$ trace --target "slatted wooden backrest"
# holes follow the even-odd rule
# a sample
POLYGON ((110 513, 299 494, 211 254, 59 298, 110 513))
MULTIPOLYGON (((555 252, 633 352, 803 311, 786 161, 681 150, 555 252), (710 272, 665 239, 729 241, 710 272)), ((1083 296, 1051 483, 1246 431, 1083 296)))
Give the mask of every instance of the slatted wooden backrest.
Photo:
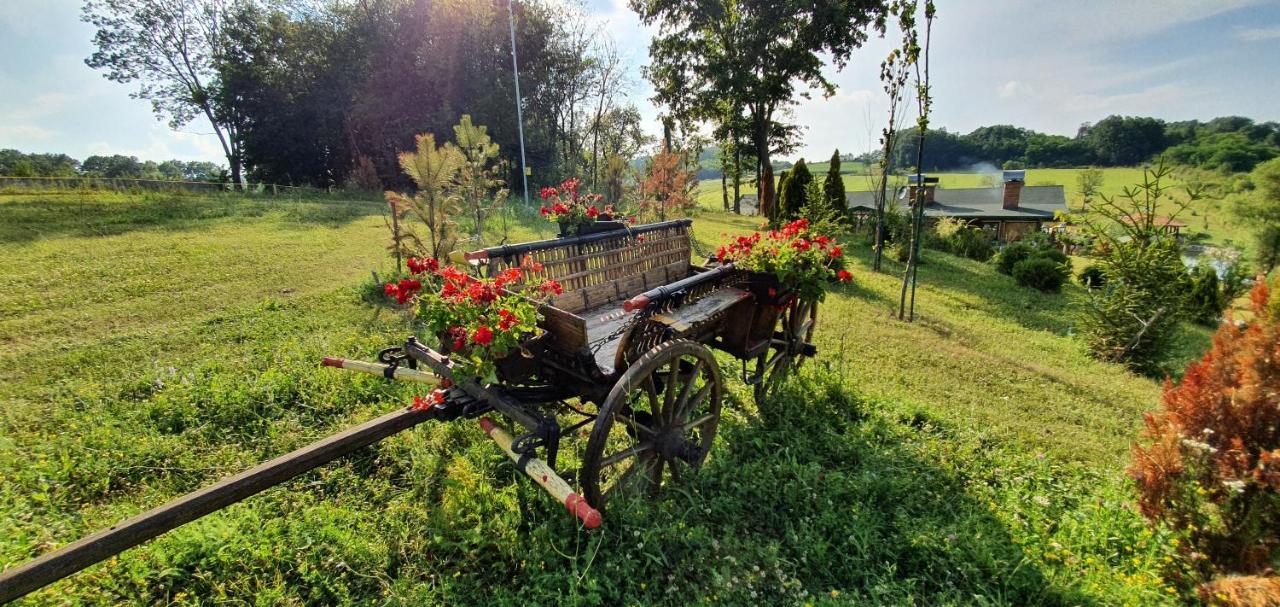
MULTIPOLYGON (((569 244, 542 249, 526 253, 544 265, 540 277, 556 279, 564 288, 564 293, 549 302, 552 306, 574 314, 610 303, 622 301, 647 290, 688 276, 691 256, 690 227, 687 222, 637 234, 620 230, 616 236, 584 244, 569 244)), ((522 255, 489 259, 490 270, 494 272, 520 264, 522 255)))

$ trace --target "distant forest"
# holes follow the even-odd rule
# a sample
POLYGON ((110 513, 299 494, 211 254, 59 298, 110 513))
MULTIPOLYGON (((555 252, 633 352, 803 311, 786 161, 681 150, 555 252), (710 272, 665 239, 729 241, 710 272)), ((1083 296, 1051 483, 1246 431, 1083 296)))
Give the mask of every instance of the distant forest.
MULTIPOLYGON (((1280 124, 1273 122, 1258 123, 1251 119, 1237 116, 1220 117, 1204 122, 1198 120, 1167 122, 1155 118, 1116 116, 1112 115, 1094 124, 1081 125, 1074 137, 1041 133, 1009 125, 997 125, 978 128, 967 134, 958 134, 942 129, 926 132, 923 169, 932 171, 961 169, 984 163, 1009 168, 1058 168, 1088 166, 1133 166, 1163 155, 1169 162, 1229 173, 1251 171, 1255 165, 1280 155, 1280 124)), ((898 139, 904 143, 895 151, 895 167, 915 167, 917 137, 913 127, 898 139)), ((875 161, 874 156, 857 159, 875 161)))
POLYGON ((160 162, 142 161, 135 157, 122 155, 93 155, 82 161, 63 153, 26 153, 12 149, 0 149, 0 176, 17 177, 87 177, 120 178, 177 181, 203 181, 224 182, 227 178, 225 167, 215 163, 202 161, 167 160, 160 162))
POLYGON ((199 29, 171 20, 140 24, 127 3, 87 3, 84 19, 99 29, 93 41, 98 48, 86 61, 111 80, 139 84, 139 95, 150 100, 158 115, 177 127, 207 115, 223 146, 231 180, 324 187, 357 184, 397 188, 411 185, 397 161, 397 154, 415 147, 415 134, 432 133, 438 141, 454 140, 453 128, 466 113, 500 145, 509 180, 519 181, 520 153, 511 40, 519 51, 519 85, 531 188, 574 174, 594 186, 607 163, 628 160, 651 142, 640 128, 640 112, 626 100, 629 83, 625 62, 606 32, 588 19, 580 6, 551 0, 526 0, 515 4, 437 0, 366 0, 359 2, 316 2, 312 0, 274 0, 270 2, 210 3, 221 8, 193 15, 199 29), (181 53, 185 63, 168 70, 173 53, 181 53), (173 84, 199 81, 195 92, 173 84), (186 62, 188 45, 196 49, 194 61, 186 62), (157 70, 142 70, 140 56, 157 70), (514 34, 509 28, 509 9, 514 14, 514 34))

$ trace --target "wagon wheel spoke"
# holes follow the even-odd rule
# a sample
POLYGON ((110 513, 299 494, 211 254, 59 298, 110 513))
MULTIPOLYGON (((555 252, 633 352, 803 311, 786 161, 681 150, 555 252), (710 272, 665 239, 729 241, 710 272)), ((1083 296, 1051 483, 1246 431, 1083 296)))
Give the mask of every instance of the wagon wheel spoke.
MULTIPOLYGON (((637 472, 643 469, 647 469, 652 458, 640 457, 634 462, 623 472, 603 491, 602 498, 602 502, 606 502, 614 495, 620 493, 626 493, 627 487, 637 480, 637 472)), ((640 478, 647 478, 647 473, 638 477, 640 478)), ((598 508, 604 504, 598 504, 598 508)))
POLYGON ((673 482, 680 482, 683 477, 682 469, 689 464, 679 458, 675 458, 670 461, 668 465, 673 482))
POLYGON ((656 436, 656 431, 650 427, 636 420, 634 416, 630 415, 620 415, 619 419, 633 429, 649 438, 656 436))
POLYGON ((662 476, 664 467, 666 460, 661 457, 654 457, 649 461, 651 462, 648 466, 648 488, 651 495, 655 495, 660 488, 662 483, 662 476))
POLYGON ((648 399, 650 410, 656 421, 660 411, 658 389, 652 375, 647 375, 644 379, 642 386, 648 399))
POLYGON ((666 426, 673 420, 669 419, 674 412, 672 408, 676 394, 676 388, 679 378, 679 369, 681 358, 677 357, 672 359, 668 365, 667 373, 663 388, 663 400, 661 409, 657 416, 657 426, 661 428, 666 426))
POLYGON ((653 448, 651 443, 642 443, 623 450, 602 459, 600 465, 602 469, 615 465, 627 459, 649 451, 653 448))
MULTIPOLYGON (((710 393, 713 386, 711 383, 706 383, 697 393, 690 397, 686 394, 682 396, 677 410, 678 416, 676 417, 677 423, 686 419, 694 412, 696 406, 704 401, 710 393)), ((682 427, 686 431, 692 427, 686 424, 682 427)))
MULTIPOLYGON (((687 406, 690 402, 691 391, 702 373, 704 366, 704 362, 699 360, 690 372, 688 377, 683 384, 678 395, 675 399, 666 421, 671 425, 679 424, 688 414, 687 406)), ((710 386, 704 386, 703 390, 698 393, 702 394, 710 386)))
POLYGON ((718 418, 717 416, 709 414, 684 424, 682 427, 683 431, 687 432, 700 427, 718 418))

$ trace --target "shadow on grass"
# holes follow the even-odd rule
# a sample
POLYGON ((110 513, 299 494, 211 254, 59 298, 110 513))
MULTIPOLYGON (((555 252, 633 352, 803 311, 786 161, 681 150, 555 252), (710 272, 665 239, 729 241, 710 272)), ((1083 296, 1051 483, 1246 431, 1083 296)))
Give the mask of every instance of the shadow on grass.
MULTIPOLYGON (((937 439, 938 426, 922 414, 901 421, 865 413, 868 407, 833 382, 799 381, 756 418, 732 415, 723 422, 717 447, 702 472, 675 485, 658 501, 635 500, 610 506, 598 548, 583 571, 578 560, 566 562, 580 578, 570 587, 532 589, 474 572, 450 592, 455 596, 485 587, 494 604, 518 604, 554 591, 574 595, 593 588, 582 604, 597 600, 607 604, 941 604, 1090 605, 1092 598, 1050 582, 988 508, 966 489, 965 470, 930 458, 931 452, 905 445, 937 439)), ((539 506, 538 525, 562 528, 558 531, 537 531, 520 543, 529 547, 528 559, 560 560, 542 550, 573 551, 571 545, 544 536, 574 537, 562 514, 539 506)))
POLYGON ((384 206, 377 201, 248 197, 232 195, 200 196, 165 193, 147 193, 136 195, 104 194, 81 194, 0 200, 0 243, 21 243, 45 237, 82 237, 113 236, 140 230, 191 230, 207 226, 207 222, 229 219, 256 218, 278 213, 284 221, 337 227, 366 216, 381 214, 384 206))
MULTIPOLYGON (((916 290, 927 288, 971 296, 952 303, 954 307, 980 310, 992 316, 1011 320, 1026 328, 1064 334, 1071 326, 1077 311, 1073 285, 1065 285, 1060 293, 1043 293, 1034 289, 1017 286, 1012 278, 984 268, 982 263, 957 257, 940 251, 925 250, 916 290)), ((889 271, 900 275, 903 264, 891 261, 884 265, 889 271)))

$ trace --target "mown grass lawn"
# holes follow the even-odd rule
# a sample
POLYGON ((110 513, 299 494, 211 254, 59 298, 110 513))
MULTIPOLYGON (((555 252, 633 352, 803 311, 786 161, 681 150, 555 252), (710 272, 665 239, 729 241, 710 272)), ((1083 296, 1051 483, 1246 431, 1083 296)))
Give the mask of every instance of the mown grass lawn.
MULTIPOLYGON (((931 253, 922 269, 916 324, 893 321, 897 266, 876 275, 855 255, 853 285, 832 290, 821 312, 818 362, 775 403, 757 410, 738 380, 706 472, 653 501, 611 508, 603 529, 589 534, 516 472, 471 423, 440 425, 407 432, 146 544, 30 597, 29 604, 251 604, 640 605, 663 604, 894 605, 1173 604, 1185 586, 1174 558, 1176 537, 1147 527, 1133 511, 1122 469, 1142 413, 1157 402, 1158 384, 1090 359, 1071 334, 1075 287, 1053 296, 1022 289, 982 264, 931 253)), ((316 366, 324 354, 366 359, 407 334, 404 318, 361 299, 370 270, 386 271, 382 206, 376 202, 147 195, 57 194, 0 197, 0 556, 6 568, 187 491, 406 403, 413 389, 316 366)), ((695 220, 698 247, 707 252, 724 234, 753 228, 753 219, 706 212, 695 220)), ((550 234, 549 227, 532 219, 515 230, 520 239, 550 234)))

